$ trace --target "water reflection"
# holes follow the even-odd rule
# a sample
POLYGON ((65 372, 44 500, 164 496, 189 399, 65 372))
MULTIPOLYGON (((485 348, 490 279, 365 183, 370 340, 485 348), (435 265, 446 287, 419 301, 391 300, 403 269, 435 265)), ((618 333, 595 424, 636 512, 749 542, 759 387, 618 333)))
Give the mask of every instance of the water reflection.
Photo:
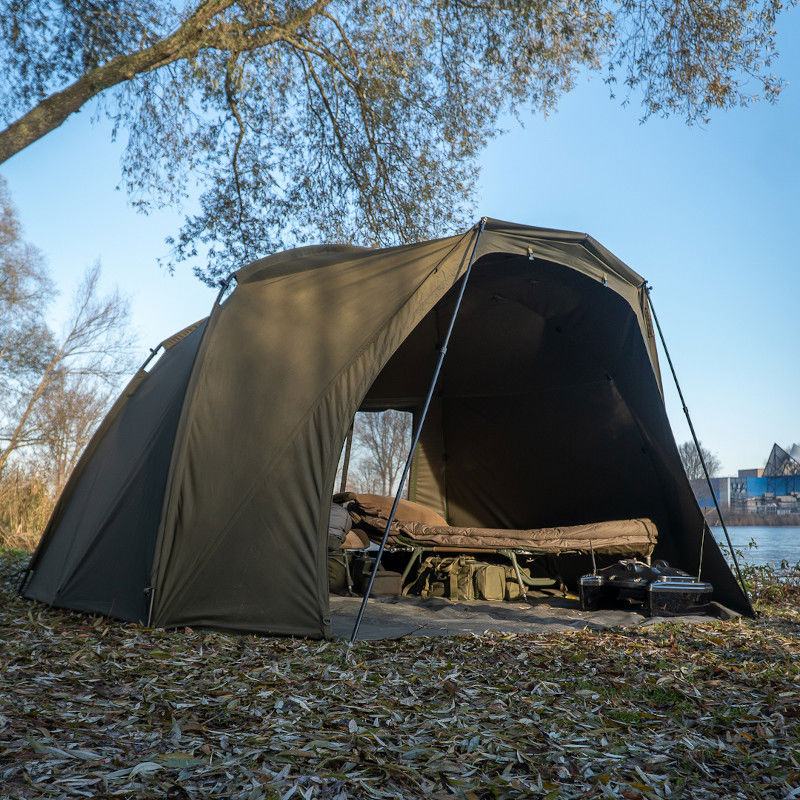
MULTIPOLYGON (((732 544, 737 551, 741 549, 745 562, 753 564, 765 564, 770 562, 779 567, 782 560, 787 560, 791 566, 800 562, 800 526, 738 526, 727 528, 732 544), (756 547, 748 546, 751 541, 756 543, 756 547)), ((723 531, 720 527, 712 527, 713 532, 725 555, 730 560, 729 552, 723 531)))

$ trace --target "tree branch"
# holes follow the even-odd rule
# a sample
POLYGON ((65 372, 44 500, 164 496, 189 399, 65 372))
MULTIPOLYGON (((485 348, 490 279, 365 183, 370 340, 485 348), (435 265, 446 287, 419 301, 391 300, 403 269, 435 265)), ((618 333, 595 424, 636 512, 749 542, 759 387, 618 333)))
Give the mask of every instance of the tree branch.
POLYGON ((282 23, 267 23, 259 30, 241 23, 222 22, 211 28, 207 27, 215 16, 234 5, 234 0, 204 0, 175 32, 151 46, 134 53, 118 56, 107 63, 89 71, 68 87, 47 97, 0 133, 0 164, 5 161, 61 124, 88 101, 105 90, 145 73, 182 59, 194 57, 204 48, 225 50, 234 53, 249 51, 274 43, 293 33, 306 24, 328 4, 331 0, 317 0, 282 23))
POLYGON ((238 156, 245 132, 245 126, 239 110, 237 98, 237 88, 234 75, 239 54, 231 54, 226 65, 225 87, 226 99, 232 114, 238 124, 238 133, 232 156, 231 163, 238 200, 238 228, 243 247, 246 247, 242 225, 244 209, 238 166, 238 156))

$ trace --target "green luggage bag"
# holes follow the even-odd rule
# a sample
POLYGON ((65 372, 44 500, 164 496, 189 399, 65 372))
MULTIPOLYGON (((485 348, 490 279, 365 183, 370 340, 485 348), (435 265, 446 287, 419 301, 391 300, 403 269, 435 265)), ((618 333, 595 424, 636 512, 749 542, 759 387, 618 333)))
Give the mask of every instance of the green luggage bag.
POLYGON ((477 567, 474 576, 475 593, 478 598, 489 601, 501 601, 505 599, 506 593, 506 572, 504 566, 493 564, 482 564, 477 567))

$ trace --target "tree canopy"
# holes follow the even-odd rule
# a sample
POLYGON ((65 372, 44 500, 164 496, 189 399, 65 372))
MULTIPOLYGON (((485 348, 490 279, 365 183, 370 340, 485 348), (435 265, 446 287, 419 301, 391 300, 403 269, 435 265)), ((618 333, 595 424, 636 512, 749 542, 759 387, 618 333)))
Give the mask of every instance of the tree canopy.
POLYGON ((711 111, 778 96, 782 83, 771 71, 780 0, 363 0, 200 0, 186 4, 141 0, 0 0, 0 126, 0 164, 56 127, 96 96, 118 132, 128 134, 122 175, 133 202, 144 211, 163 204, 181 204, 192 191, 200 190, 198 212, 189 215, 173 240, 170 264, 192 261, 199 278, 211 283, 246 261, 284 247, 322 239, 380 246, 444 233, 465 223, 477 174, 475 159, 508 112, 549 111, 582 71, 599 71, 624 100, 641 99, 644 116, 677 113, 690 122, 706 119, 711 111))

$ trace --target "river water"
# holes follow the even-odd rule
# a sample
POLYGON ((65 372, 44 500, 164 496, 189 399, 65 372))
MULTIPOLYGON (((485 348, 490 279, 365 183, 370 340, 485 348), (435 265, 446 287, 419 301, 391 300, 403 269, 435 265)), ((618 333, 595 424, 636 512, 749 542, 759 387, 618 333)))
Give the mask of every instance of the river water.
MULTIPOLYGON (((741 551, 743 560, 754 565, 772 563, 778 567, 784 559, 792 566, 800 562, 800 526, 729 526, 728 531, 733 546, 737 551, 741 551), (756 546, 749 546, 752 541, 756 546)), ((712 531, 728 560, 730 560, 730 553, 721 527, 712 527, 712 531)))

